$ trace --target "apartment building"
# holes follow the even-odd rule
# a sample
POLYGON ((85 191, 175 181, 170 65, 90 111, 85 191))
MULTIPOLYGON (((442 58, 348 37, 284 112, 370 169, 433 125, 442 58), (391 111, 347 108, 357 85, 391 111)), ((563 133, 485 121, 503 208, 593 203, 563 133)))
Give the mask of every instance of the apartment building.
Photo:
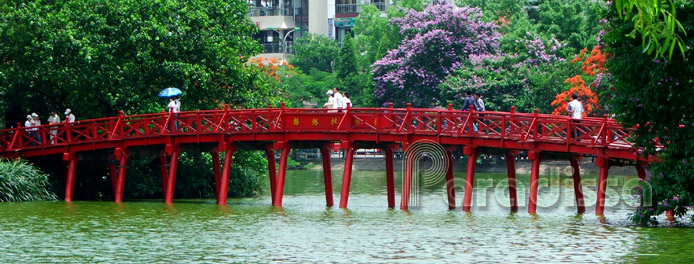
POLYGON ((249 15, 251 19, 259 28, 259 32, 253 36, 263 47, 263 53, 259 56, 286 59, 286 54, 293 52, 292 48, 295 39, 299 38, 307 33, 321 34, 337 40, 341 42, 355 24, 356 18, 361 11, 363 5, 374 5, 385 13, 389 7, 393 5, 393 0, 246 0, 249 8, 249 15))

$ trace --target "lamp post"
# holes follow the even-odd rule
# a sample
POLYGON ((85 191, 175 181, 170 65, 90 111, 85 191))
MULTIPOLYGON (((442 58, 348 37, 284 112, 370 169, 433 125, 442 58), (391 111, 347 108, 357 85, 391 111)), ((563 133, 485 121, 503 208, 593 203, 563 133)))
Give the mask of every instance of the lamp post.
MULTIPOLYGON (((286 44, 286 39, 289 34, 297 30, 301 30, 300 29, 299 27, 295 27, 284 35, 284 37, 282 37, 282 57, 283 61, 286 61, 286 53, 287 49, 286 44)), ((281 32, 280 32, 276 30, 272 27, 268 27, 268 29, 272 30, 278 33, 278 35, 282 36, 281 32)))

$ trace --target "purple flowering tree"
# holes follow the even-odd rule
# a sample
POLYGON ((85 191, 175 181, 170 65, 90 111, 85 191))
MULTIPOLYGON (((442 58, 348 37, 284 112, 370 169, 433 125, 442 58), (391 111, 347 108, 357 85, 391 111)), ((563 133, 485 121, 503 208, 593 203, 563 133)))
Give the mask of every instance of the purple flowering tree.
POLYGON ((400 107, 410 101, 414 106, 427 107, 432 103, 444 99, 439 84, 450 74, 456 71, 470 55, 491 54, 498 50, 501 37, 495 30, 497 26, 492 23, 483 22, 481 9, 476 8, 462 7, 457 9, 450 5, 431 5, 421 12, 411 10, 402 18, 394 18, 390 20, 401 28, 400 33, 405 37, 396 49, 391 50, 381 59, 372 64, 376 88, 375 95, 380 103, 393 102, 400 107))

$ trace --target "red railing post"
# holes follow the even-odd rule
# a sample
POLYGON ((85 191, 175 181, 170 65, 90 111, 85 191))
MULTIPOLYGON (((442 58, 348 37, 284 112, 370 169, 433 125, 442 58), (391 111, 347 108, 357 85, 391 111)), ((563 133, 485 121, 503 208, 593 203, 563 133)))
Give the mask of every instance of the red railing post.
POLYGON ((19 122, 17 125, 14 132, 13 138, 11 143, 9 144, 7 149, 10 150, 13 148, 17 140, 19 140, 19 145, 22 146, 22 138, 23 137, 19 136, 21 132, 23 134, 25 130, 22 130, 19 122))
POLYGON ((406 116, 403 125, 405 125, 404 127, 405 131, 410 131, 411 123, 411 118, 412 120, 411 113, 411 103, 407 103, 406 106, 406 116))
POLYGON ((67 142, 69 145, 72 141, 72 134, 71 127, 72 127, 69 121, 70 120, 65 120, 65 131, 67 142))
POLYGON ((533 135, 533 139, 536 140, 538 139, 538 135, 540 135, 540 133, 544 134, 544 131, 538 130, 537 127, 542 125, 538 123, 540 122, 537 122, 539 114, 539 110, 536 108, 537 109, 534 109, 533 117, 534 115, 533 124, 533 129, 535 129, 535 133, 533 135))

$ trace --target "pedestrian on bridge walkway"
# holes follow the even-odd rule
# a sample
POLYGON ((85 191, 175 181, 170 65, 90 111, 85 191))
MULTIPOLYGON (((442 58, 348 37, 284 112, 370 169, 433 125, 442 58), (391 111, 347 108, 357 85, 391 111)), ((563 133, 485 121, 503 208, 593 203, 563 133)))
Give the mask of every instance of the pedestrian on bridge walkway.
POLYGON ((575 124, 573 129, 572 136, 575 139, 581 135, 580 131, 576 126, 580 121, 583 115, 584 111, 583 105, 582 104, 578 99, 579 96, 578 93, 573 93, 572 96, 571 96, 573 100, 568 104, 568 108, 567 110, 569 114, 572 118, 572 122, 575 124))

